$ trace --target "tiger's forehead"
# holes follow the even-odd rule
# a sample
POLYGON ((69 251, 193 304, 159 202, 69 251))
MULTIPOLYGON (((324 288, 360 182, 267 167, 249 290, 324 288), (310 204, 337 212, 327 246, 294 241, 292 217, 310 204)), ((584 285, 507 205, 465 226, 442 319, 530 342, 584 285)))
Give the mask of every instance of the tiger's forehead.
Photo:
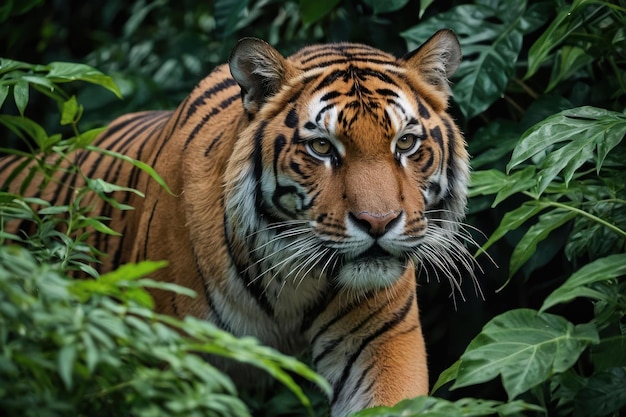
POLYGON ((393 55, 367 45, 351 43, 333 43, 327 44, 316 45, 305 47, 288 59, 293 62, 295 66, 304 71, 322 67, 329 67, 335 65, 344 65, 348 64, 357 65, 360 63, 387 65, 395 66, 397 60, 393 55))
POLYGON ((346 61, 325 69, 309 79, 305 88, 310 95, 305 108, 305 117, 310 127, 315 125, 317 129, 334 136, 348 139, 352 137, 361 137, 373 135, 390 139, 407 124, 416 122, 417 106, 415 96, 403 80, 400 67, 395 66, 395 72, 385 71, 387 64, 346 61))

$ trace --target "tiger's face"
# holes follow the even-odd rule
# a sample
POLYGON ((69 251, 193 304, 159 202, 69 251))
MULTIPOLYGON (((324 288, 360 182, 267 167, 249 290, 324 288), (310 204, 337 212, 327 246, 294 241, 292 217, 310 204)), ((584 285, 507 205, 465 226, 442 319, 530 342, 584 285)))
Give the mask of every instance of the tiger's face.
MULTIPOLYGON (((252 120, 242 136, 252 138, 255 144, 239 143, 234 152, 248 155, 241 181, 249 185, 235 187, 246 194, 250 202, 246 204, 242 195, 235 199, 240 210, 254 213, 255 219, 248 219, 245 236, 255 236, 253 246, 261 248, 258 259, 289 263, 303 275, 327 275, 341 287, 365 291, 389 286, 399 278, 409 263, 428 263, 452 270, 459 256, 454 254, 463 246, 455 238, 458 222, 464 215, 468 162, 463 138, 445 111, 449 94, 445 78, 458 64, 454 49, 457 40, 445 37, 428 42, 411 56, 400 60, 375 49, 355 44, 342 44, 305 48, 288 61, 274 62, 273 66, 283 66, 273 91, 247 103, 252 120), (321 65, 320 59, 333 65, 321 65)), ((230 69, 242 87, 246 104, 246 95, 260 94, 240 79, 235 60, 230 69)))

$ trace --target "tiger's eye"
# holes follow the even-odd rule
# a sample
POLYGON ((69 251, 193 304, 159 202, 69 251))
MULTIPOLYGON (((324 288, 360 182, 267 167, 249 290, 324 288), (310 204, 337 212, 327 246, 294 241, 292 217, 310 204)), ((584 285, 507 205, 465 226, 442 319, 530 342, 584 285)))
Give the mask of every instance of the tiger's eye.
POLYGON ((332 152, 333 147, 329 140, 320 138, 314 139, 308 142, 310 149, 317 154, 321 156, 329 156, 332 152))
POLYGON ((413 149, 417 142, 417 137, 413 133, 404 135, 396 141, 396 152, 404 153, 409 151, 413 149))

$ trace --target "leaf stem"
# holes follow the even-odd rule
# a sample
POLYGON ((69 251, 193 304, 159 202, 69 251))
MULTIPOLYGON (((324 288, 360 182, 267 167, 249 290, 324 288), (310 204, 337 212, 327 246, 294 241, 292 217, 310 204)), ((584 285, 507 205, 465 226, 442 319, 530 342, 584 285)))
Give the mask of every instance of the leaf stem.
POLYGON ((626 232, 618 227, 606 221, 601 218, 581 209, 565 204, 557 202, 543 200, 539 200, 535 203, 542 205, 550 206, 564 209, 572 211, 600 224, 606 227, 620 235, 626 239, 626 232))

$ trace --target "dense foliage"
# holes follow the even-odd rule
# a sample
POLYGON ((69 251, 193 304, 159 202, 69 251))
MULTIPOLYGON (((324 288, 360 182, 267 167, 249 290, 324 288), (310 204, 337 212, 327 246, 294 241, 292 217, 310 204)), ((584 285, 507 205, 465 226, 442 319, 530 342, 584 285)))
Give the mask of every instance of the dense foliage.
MULTIPOLYGON (((400 55, 420 44, 439 28, 450 27, 459 35, 465 58, 453 80, 453 110, 469 141, 473 169, 467 243, 475 247, 481 291, 475 291, 469 278, 454 296, 446 283, 421 282, 419 294, 433 380, 433 397, 413 399, 392 408, 363 411, 360 416, 434 415, 438 416, 527 415, 613 416, 626 408, 626 153, 626 1, 507 0, 442 1, 308 0, 282 2, 267 0, 168 1, 112 0, 101 7, 89 2, 31 0, 0 5, 0 103, 0 138, 4 152, 19 153, 37 161, 37 168, 49 175, 56 167, 47 165, 41 155, 52 152, 63 155, 86 146, 107 120, 131 110, 174 107, 214 65, 225 61, 236 38, 255 35, 271 42, 287 55, 307 42, 342 40, 362 41, 400 55)), ((115 185, 92 180, 70 205, 59 207, 4 192, 0 194, 0 226, 7 218, 32 219, 38 226, 33 237, 9 236, 0 229, 0 409, 9 415, 40 414, 43 407, 49 415, 246 415, 260 409, 263 415, 294 415, 305 412, 310 397, 318 416, 325 413, 319 390, 300 390, 285 369, 326 386, 300 363, 259 346, 252 340, 239 341, 203 322, 179 321, 153 313, 146 288, 161 285, 144 278, 158 263, 130 265, 92 281, 69 280, 68 272, 77 269, 95 276, 84 233, 115 233, 80 204, 82 193, 96 192, 104 198, 115 185), (231 382, 199 357, 199 351, 232 357, 265 369, 291 389, 268 396, 254 393, 237 394, 231 382), (8 238, 22 242, 22 248, 5 244, 8 238)))

